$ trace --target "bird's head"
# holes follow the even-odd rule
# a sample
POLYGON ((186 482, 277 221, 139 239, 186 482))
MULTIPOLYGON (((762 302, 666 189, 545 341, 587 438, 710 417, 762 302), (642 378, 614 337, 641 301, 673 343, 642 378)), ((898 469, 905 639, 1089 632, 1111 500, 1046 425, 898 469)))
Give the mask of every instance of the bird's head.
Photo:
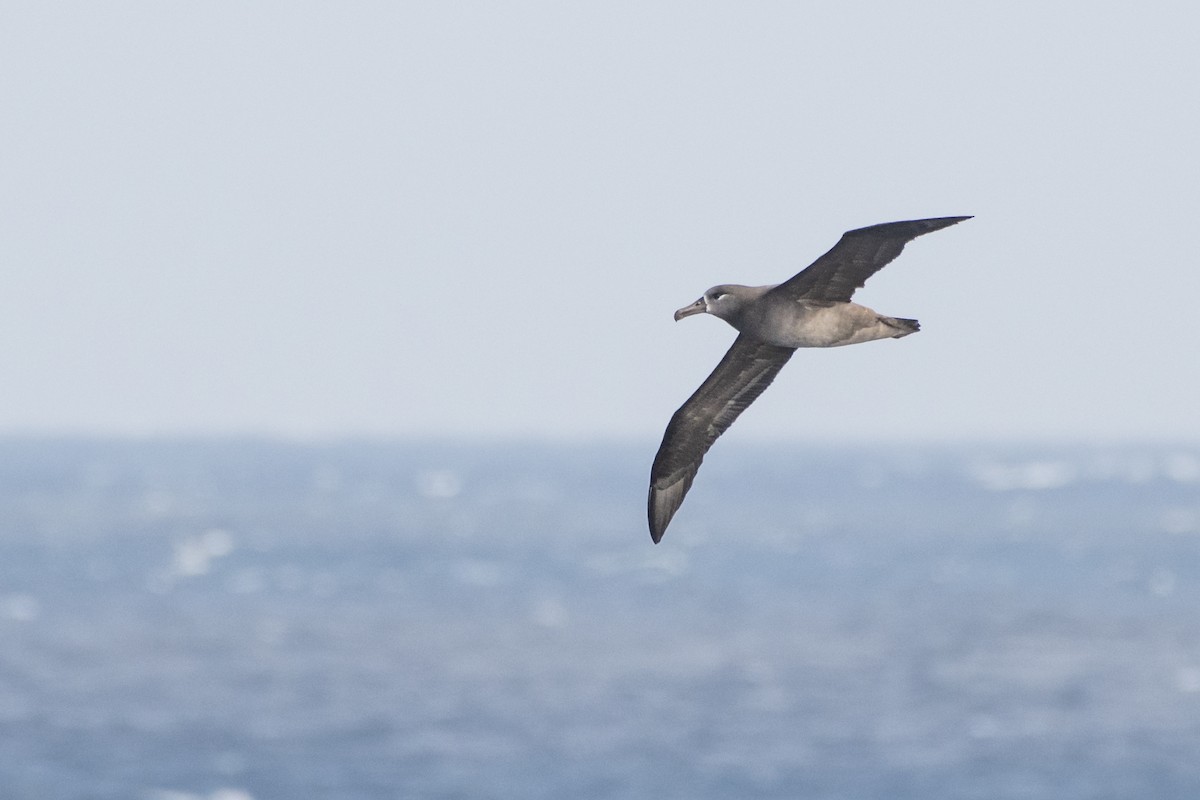
POLYGON ((693 303, 678 310, 674 314, 674 319, 678 321, 688 316, 701 313, 708 313, 732 323, 739 316, 744 302, 748 297, 750 287, 735 285, 721 285, 710 288, 701 297, 693 303))

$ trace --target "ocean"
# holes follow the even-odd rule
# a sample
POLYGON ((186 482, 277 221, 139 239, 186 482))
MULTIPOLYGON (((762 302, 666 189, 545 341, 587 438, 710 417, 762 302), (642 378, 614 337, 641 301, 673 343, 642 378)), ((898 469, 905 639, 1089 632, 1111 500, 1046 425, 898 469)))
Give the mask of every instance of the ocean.
POLYGON ((257 800, 759 798, 972 798, 1038 800, 1200 797, 1200 445, 768 446, 718 442, 661 545, 652 545, 645 524, 646 480, 657 441, 638 445, 361 441, 320 444, 256 440, 0 439, 0 797, 4 800, 257 800))

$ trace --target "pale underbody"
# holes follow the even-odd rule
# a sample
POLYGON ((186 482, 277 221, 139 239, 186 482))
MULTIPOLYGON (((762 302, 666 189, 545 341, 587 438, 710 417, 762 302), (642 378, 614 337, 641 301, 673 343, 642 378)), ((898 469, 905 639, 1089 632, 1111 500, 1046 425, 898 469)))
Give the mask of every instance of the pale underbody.
POLYGON ((894 337, 904 332, 889 318, 859 304, 800 300, 770 304, 763 315, 755 315, 744 321, 740 330, 770 344, 792 348, 841 346, 894 337))
POLYGON ((857 303, 791 298, 768 293, 774 286, 749 287, 726 285, 711 290, 692 307, 680 310, 680 314, 704 311, 723 319, 736 329, 768 344, 791 348, 830 347, 849 345, 886 338, 897 338, 916 331, 916 325, 889 317, 857 303))

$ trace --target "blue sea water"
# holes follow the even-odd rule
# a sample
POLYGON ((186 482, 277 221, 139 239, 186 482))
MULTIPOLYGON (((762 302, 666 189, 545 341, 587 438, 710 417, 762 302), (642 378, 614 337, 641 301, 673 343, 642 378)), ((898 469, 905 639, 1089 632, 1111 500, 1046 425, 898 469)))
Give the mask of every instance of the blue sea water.
POLYGON ((426 798, 1055 798, 1200 798, 1200 446, 755 447, 720 442, 661 545, 651 545, 643 518, 649 446, 355 442, 0 440, 0 799, 247 800, 426 798))

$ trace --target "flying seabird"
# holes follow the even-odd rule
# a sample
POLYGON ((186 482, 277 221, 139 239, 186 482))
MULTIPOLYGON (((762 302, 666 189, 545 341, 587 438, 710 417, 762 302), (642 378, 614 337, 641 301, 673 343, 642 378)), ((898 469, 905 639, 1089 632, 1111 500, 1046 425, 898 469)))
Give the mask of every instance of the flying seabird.
POLYGON ((649 528, 653 541, 658 543, 691 486, 706 452, 735 419, 764 391, 797 348, 841 346, 885 338, 901 338, 919 330, 917 320, 889 317, 850 301, 856 288, 902 253, 904 245, 915 238, 971 218, 960 216, 879 224, 846 232, 834 247, 801 272, 781 284, 753 287, 731 284, 715 286, 692 304, 675 311, 674 320, 705 312, 721 318, 740 332, 733 344, 711 374, 671 418, 652 466, 648 503, 649 528))

